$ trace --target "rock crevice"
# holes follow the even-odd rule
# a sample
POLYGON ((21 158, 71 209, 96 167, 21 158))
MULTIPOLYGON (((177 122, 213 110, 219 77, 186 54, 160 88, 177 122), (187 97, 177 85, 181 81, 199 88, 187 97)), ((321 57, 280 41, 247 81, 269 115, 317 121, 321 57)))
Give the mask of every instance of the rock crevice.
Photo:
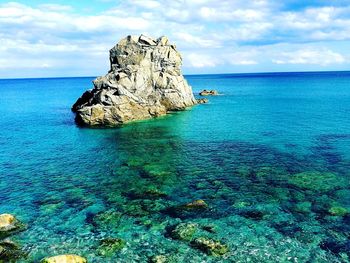
POLYGON ((190 87, 181 72, 182 58, 175 45, 170 44, 168 39, 164 36, 155 40, 146 36, 142 35, 138 37, 130 36, 123 39, 114 47, 110 51, 110 71, 104 76, 96 78, 93 82, 94 88, 85 92, 76 102, 71 109, 76 113, 76 119, 77 123, 90 126, 112 126, 132 121, 146 119, 164 115, 168 112, 182 110, 197 103, 190 87))

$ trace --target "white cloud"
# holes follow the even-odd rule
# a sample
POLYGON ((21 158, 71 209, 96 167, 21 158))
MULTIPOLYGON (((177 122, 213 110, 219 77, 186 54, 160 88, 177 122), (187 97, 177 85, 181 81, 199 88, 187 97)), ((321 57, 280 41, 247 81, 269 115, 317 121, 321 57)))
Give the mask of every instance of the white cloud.
POLYGON ((98 15, 100 16, 95 16, 79 17, 71 21, 71 26, 75 26, 78 31, 85 32, 104 31, 111 32, 123 29, 128 30, 143 30, 148 28, 151 23, 143 18, 137 17, 121 17, 105 15, 98 15))
POLYGON ((68 5, 52 4, 43 4, 39 6, 40 9, 44 11, 72 11, 73 9, 72 7, 68 5))
POLYGON ((344 57, 340 54, 328 49, 322 48, 324 49, 316 50, 309 49, 303 50, 299 50, 292 52, 284 52, 279 54, 278 58, 273 59, 272 61, 277 64, 311 64, 325 66, 332 64, 340 64, 346 61, 344 57))
POLYGON ((179 41, 183 41, 193 46, 194 45, 201 47, 220 47, 220 44, 216 41, 213 39, 205 39, 201 37, 192 35, 192 34, 185 32, 175 32, 174 35, 179 41))
POLYGON ((245 66, 259 64, 256 60, 259 54, 256 50, 252 50, 248 52, 244 50, 241 50, 237 52, 232 52, 225 50, 227 52, 222 52, 215 54, 213 51, 211 54, 207 54, 196 52, 192 52, 188 54, 186 52, 184 55, 184 63, 188 62, 192 67, 197 68, 213 67, 221 65, 238 65, 245 66))
POLYGON ((133 3, 135 5, 136 5, 146 8, 151 9, 160 7, 161 4, 159 2, 151 0, 134 0, 133 3))
POLYGON ((264 12, 252 9, 240 9, 234 10, 226 9, 218 9, 214 7, 205 7, 207 6, 200 8, 199 13, 199 14, 202 18, 206 20, 219 21, 223 20, 224 21, 254 21, 261 20, 265 16, 264 12))
POLYGON ((220 62, 216 57, 204 54, 191 53, 185 56, 185 61, 189 63, 192 67, 197 68, 214 67, 221 63, 220 62))
POLYGON ((301 65, 319 65, 324 66, 347 64, 350 50, 345 47, 350 40, 350 5, 336 6, 331 5, 293 10, 282 8, 284 2, 268 0, 221 0, 176 0, 172 1, 158 0, 127 0, 123 1, 99 0, 103 6, 103 2, 115 3, 114 7, 100 12, 85 14, 69 5, 47 4, 31 6, 14 2, 0 4, 0 59, 0 78, 19 66, 23 68, 38 69, 38 74, 43 73, 46 66, 52 71, 57 67, 66 67, 66 72, 82 69, 87 70, 80 74, 95 74, 105 71, 108 67, 108 50, 121 38, 130 34, 148 34, 154 37, 166 35, 175 43, 184 55, 184 66, 188 69, 212 70, 216 67, 227 68, 227 71, 238 66, 246 67, 263 63, 267 65, 271 63, 301 65), (334 48, 336 41, 343 41, 344 49, 334 48), (283 44, 283 49, 278 50, 283 44))

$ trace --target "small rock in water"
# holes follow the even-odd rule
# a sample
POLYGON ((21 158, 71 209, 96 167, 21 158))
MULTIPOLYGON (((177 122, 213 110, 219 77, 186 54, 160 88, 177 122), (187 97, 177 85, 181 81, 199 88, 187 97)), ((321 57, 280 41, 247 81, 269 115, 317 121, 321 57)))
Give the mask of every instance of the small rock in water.
POLYGON ((170 234, 173 238, 186 241, 190 241, 197 230, 198 226, 198 224, 189 222, 187 223, 181 223, 176 226, 171 232, 170 234))
POLYGON ((125 247, 126 243, 125 241, 119 238, 107 238, 100 241, 100 245, 98 249, 98 253, 103 256, 107 256, 109 257, 113 255, 116 252, 120 250, 125 247))
POLYGON ((68 254, 64 255, 61 255, 45 258, 40 262, 42 263, 87 263, 87 260, 84 258, 80 256, 72 254, 68 254))
POLYGON ((206 89, 202 91, 198 94, 202 96, 214 95, 218 95, 218 91, 216 90, 206 90, 206 89))
POLYGON ((4 238, 4 237, 8 236, 13 233, 24 229, 24 225, 17 220, 13 215, 9 214, 1 214, 0 217, 0 238, 4 238))
POLYGON ((226 254, 229 250, 228 246, 220 242, 213 239, 208 238, 204 237, 200 237, 196 239, 191 243, 194 247, 195 247, 210 255, 219 256, 226 254))
POLYGON ((205 104, 209 102, 209 100, 205 98, 199 98, 201 99, 197 99, 197 103, 200 104, 205 104))

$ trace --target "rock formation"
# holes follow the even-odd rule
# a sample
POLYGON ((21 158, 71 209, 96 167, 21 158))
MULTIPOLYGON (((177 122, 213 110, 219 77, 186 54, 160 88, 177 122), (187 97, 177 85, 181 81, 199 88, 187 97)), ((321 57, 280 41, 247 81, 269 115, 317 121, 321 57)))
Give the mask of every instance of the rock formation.
POLYGON ((218 91, 216 90, 204 90, 200 92, 199 95, 203 96, 214 95, 218 95, 218 91))
POLYGON ((201 99, 197 99, 197 103, 200 104, 205 104, 209 102, 209 100, 205 98, 199 98, 201 99))
POLYGON ((170 111, 175 111, 182 110, 197 103, 190 87, 187 83, 182 74, 180 69, 182 62, 181 56, 174 45, 170 44, 167 38, 163 36, 156 40, 142 35, 140 37, 130 36, 123 39, 114 47, 110 51, 110 63, 111 67, 109 72, 106 76, 99 77, 93 81, 94 88, 84 93, 71 108, 76 114, 76 119, 77 123, 90 126, 112 126, 136 120, 146 119, 163 115, 170 111))

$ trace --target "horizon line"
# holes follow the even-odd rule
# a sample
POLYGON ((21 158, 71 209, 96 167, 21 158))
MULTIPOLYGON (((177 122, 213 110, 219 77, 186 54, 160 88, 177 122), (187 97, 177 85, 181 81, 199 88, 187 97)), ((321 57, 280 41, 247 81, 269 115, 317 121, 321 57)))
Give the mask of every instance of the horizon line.
MULTIPOLYGON (((350 68, 349 70, 334 70, 314 71, 281 71, 253 72, 233 73, 207 73, 187 74, 183 74, 183 76, 200 76, 221 75, 238 75, 236 76, 243 75, 253 75, 274 74, 283 74, 288 73, 293 74, 300 73, 333 73, 340 72, 338 73, 350 72, 350 68)), ((25 80, 44 79, 60 79, 81 78, 95 78, 99 76, 59 76, 55 77, 53 76, 51 77, 24 77, 4 78, 0 78, 0 80, 25 80)))

